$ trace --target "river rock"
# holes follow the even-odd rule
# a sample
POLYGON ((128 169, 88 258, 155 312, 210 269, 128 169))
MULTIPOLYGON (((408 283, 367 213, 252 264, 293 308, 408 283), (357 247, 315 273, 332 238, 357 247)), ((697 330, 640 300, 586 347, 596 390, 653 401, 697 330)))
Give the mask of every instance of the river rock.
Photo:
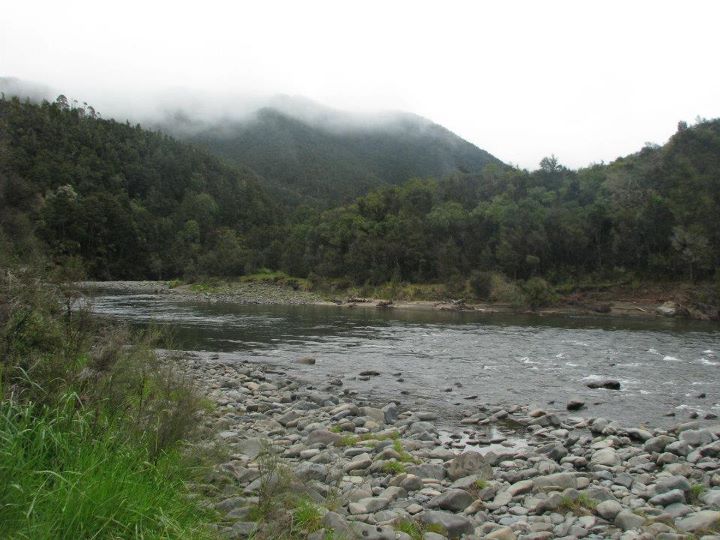
POLYGON ((490 540, 516 540, 517 537, 514 531, 509 527, 502 527, 495 530, 485 536, 485 539, 490 540))
POLYGON ((720 489, 713 489, 704 493, 700 498, 701 501, 706 504, 713 507, 720 507, 720 489))
POLYGON ((659 494, 674 490, 680 490, 684 492, 690 491, 691 487, 690 483, 685 477, 677 475, 665 477, 658 480, 655 487, 655 492, 659 494))
POLYGON ((553 488, 558 488, 560 491, 568 488, 577 489, 577 481, 575 475, 571 473, 556 473, 543 476, 539 476, 533 479, 536 490, 547 490, 553 488))
POLYGON ((614 448, 607 447, 597 451, 592 455, 590 462, 595 465, 600 465, 604 466, 613 467, 617 465, 619 461, 617 454, 614 448))
POLYGON ((428 506, 431 508, 439 508, 444 510, 448 510, 456 512, 460 512, 469 506, 473 501, 473 497, 466 491, 459 489, 450 489, 435 497, 429 501, 428 506))
POLYGON ((584 401, 576 400, 570 400, 566 405, 566 409, 569 411, 576 411, 580 410, 585 407, 585 403, 584 401))
POLYGON ((661 506, 665 507, 675 503, 685 503, 685 497, 684 492, 680 489, 674 489, 659 494, 649 499, 649 503, 654 505, 661 506))
POLYGON ((708 530, 717 525, 718 521, 720 521, 720 512, 716 511, 706 510, 693 513, 675 523, 679 530, 686 532, 692 532, 700 530, 708 530))
POLYGON ((476 452, 464 452, 448 463, 447 474, 451 480, 457 480, 463 477, 475 474, 486 480, 492 478, 492 468, 490 464, 486 462, 484 457, 480 454, 476 452))
POLYGON ((676 302, 668 301, 661 305, 656 308, 657 313, 663 316, 669 317, 673 317, 677 314, 678 310, 676 302))
POLYGON ((645 518, 634 513, 628 510, 623 510, 616 515, 614 522, 615 525, 625 531, 640 528, 645 522, 645 518))
POLYGON ((393 424, 397 421, 398 415, 398 407, 396 403, 392 402, 385 405, 382 409, 384 416, 384 422, 387 424, 393 424))
POLYGON ((713 435, 710 431, 706 430, 686 430, 680 433, 680 440, 685 441, 688 445, 692 447, 696 447, 704 445, 711 443, 714 439, 713 435))
POLYGON ((446 472, 442 465, 427 463, 415 465, 407 467, 408 473, 421 478, 432 478, 437 480, 441 480, 445 478, 446 472))
POLYGON ((592 389, 597 389, 601 388, 615 390, 621 390, 621 385, 619 381, 611 379, 604 379, 606 380, 591 381, 585 384, 586 386, 592 389))
POLYGON ((670 444, 676 441, 676 439, 672 437, 665 435, 661 435, 647 440, 644 444, 644 449, 649 452, 653 452, 657 453, 662 451, 670 444))
POLYGON ((316 363, 316 359, 312 357, 303 357, 296 360, 295 363, 299 364, 310 365, 315 365, 316 363))
POLYGON ((607 520, 611 522, 614 521, 615 517, 623 510, 622 505, 614 500, 606 500, 601 502, 596 506, 595 510, 598 515, 607 520))
POLYGON ((349 503, 348 508, 350 514, 366 514, 376 512, 385 508, 389 505, 390 501, 387 499, 380 497, 368 497, 360 500, 354 503, 349 503))
POLYGON ((336 443, 340 441, 342 437, 338 434, 322 429, 312 431, 307 438, 307 444, 314 444, 318 443, 326 445, 331 445, 336 443))
POLYGON ((459 538, 464 534, 470 534, 473 529, 472 523, 468 518, 447 512, 441 511, 426 511, 421 517, 422 522, 428 525, 440 525, 447 533, 449 538, 454 539, 459 538))

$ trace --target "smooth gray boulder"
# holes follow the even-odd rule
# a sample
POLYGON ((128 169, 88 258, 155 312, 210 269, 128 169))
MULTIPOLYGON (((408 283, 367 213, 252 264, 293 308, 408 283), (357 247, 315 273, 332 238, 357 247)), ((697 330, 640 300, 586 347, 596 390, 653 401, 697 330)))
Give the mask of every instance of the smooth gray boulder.
POLYGON ((431 499, 428 503, 428 507, 433 508, 438 508, 455 512, 460 512, 469 506, 473 502, 474 498, 467 492, 461 489, 450 489, 431 499))
POLYGON ((614 524, 618 527, 625 531, 640 528, 645 522, 645 518, 634 513, 628 510, 623 510, 615 516, 614 524))
POLYGON ((422 522, 429 525, 436 525, 441 527, 447 532, 447 536, 452 539, 460 538, 464 534, 470 534, 473 530, 473 526, 472 521, 466 517, 451 513, 442 511, 426 511, 421 517, 422 522))
POLYGON ((492 478, 492 468, 482 455, 476 452, 464 452, 448 463, 447 472, 447 476, 453 481, 473 474, 478 475, 483 479, 488 480, 492 478))
POLYGON ((679 530, 686 532, 692 532, 700 530, 708 530, 717 525, 720 520, 720 511, 705 510, 693 513, 675 523, 679 530))

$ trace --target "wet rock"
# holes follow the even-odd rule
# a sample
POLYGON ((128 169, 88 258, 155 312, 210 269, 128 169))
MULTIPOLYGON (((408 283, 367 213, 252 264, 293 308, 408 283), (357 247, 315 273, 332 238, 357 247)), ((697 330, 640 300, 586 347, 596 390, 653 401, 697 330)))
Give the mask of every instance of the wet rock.
POLYGON ((368 377, 380 376, 380 372, 373 370, 367 370, 359 373, 359 376, 368 377))
POLYGON ((587 387, 593 389, 597 389, 604 388, 602 389, 621 390, 621 385, 619 381, 611 379, 604 379, 606 380, 591 381, 585 384, 587 387))
POLYGON ((569 411, 577 411, 582 409, 586 406, 584 401, 574 400, 570 400, 566 405, 566 409, 569 411))
POLYGON ((295 359, 295 363, 299 364, 308 365, 315 365, 316 363, 316 359, 312 357, 303 357, 296 360, 295 359))

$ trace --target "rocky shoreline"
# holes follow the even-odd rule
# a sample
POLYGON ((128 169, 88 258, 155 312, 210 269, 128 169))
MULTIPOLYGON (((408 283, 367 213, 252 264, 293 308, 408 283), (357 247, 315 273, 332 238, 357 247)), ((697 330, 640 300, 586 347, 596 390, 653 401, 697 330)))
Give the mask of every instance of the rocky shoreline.
POLYGON ((273 366, 205 358, 189 354, 175 361, 214 405, 200 419, 212 443, 227 453, 207 483, 194 488, 211 497, 213 507, 222 515, 221 535, 230 538, 273 538, 281 535, 257 514, 272 492, 277 498, 283 489, 307 501, 316 516, 300 536, 289 536, 293 521, 300 522, 300 510, 282 506, 275 522, 289 524, 284 537, 305 537, 315 539, 407 539, 480 538, 537 540, 555 538, 681 539, 688 538, 720 539, 720 425, 706 426, 690 422, 666 430, 626 427, 603 418, 583 418, 519 405, 508 407, 472 404, 453 428, 431 411, 406 410, 400 402, 373 403, 343 388, 342 380, 302 381, 273 366))
POLYGON ((75 283, 83 291, 112 291, 127 294, 157 294, 170 295, 176 301, 248 304, 321 305, 347 308, 378 309, 409 311, 470 312, 485 314, 522 314, 538 316, 585 317, 610 317, 640 319, 661 319, 670 318, 704 320, 717 320, 717 312, 714 317, 669 301, 658 303, 618 300, 610 302, 568 304, 530 310, 514 307, 509 304, 493 303, 470 304, 462 300, 430 301, 394 301, 385 299, 349 297, 328 299, 319 294, 272 282, 238 282, 206 290, 188 285, 172 286, 166 281, 87 281, 75 283))

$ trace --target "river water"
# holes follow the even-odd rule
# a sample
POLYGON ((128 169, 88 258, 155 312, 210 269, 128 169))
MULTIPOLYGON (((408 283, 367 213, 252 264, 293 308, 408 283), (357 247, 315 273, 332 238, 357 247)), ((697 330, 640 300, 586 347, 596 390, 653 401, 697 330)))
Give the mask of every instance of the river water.
POLYGON ((171 330, 174 348, 197 352, 208 357, 270 363, 323 387, 329 378, 342 378, 343 387, 381 399, 394 399, 455 417, 481 403, 500 404, 527 404, 562 409, 568 399, 581 398, 588 406, 579 414, 615 419, 628 426, 665 426, 688 420, 693 410, 703 418, 708 414, 720 414, 720 327, 715 323, 650 320, 491 315, 426 311, 386 311, 320 306, 248 305, 175 301, 168 295, 140 295, 103 293, 92 300, 95 313, 141 326, 153 325, 171 330), (621 391, 586 388, 587 381, 608 377, 621 381, 621 391), (365 381, 358 378, 360 371, 375 370, 381 374, 365 381), (316 365, 299 365, 296 360, 307 355, 316 359, 316 365))

